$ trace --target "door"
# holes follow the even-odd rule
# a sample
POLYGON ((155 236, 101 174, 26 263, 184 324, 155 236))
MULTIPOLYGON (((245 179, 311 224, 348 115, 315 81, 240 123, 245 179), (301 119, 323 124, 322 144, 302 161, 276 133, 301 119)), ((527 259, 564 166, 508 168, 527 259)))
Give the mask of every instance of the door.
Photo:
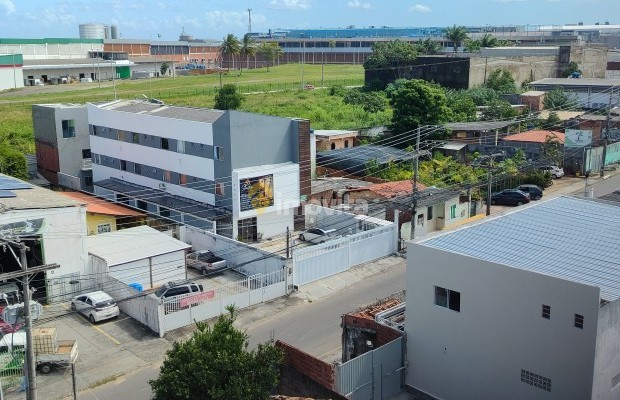
POLYGON ((253 217, 244 219, 238 221, 238 241, 246 241, 253 242, 257 241, 257 217, 253 217))

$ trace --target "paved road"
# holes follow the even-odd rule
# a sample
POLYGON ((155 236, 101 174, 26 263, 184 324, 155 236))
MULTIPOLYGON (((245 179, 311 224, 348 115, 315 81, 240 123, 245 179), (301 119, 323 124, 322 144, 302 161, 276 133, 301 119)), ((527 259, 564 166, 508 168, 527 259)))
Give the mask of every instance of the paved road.
MULTIPOLYGON (((339 357, 341 346, 341 315, 385 297, 405 288, 405 259, 397 259, 398 264, 388 270, 371 276, 354 284, 332 292, 333 294, 308 303, 303 303, 280 312, 271 317, 261 319, 246 326, 251 346, 270 340, 272 330, 276 339, 280 339, 300 348, 318 357, 331 361, 339 357)), ((150 400, 150 389, 147 382, 157 376, 159 363, 139 370, 116 381, 91 390, 80 392, 80 400, 115 400, 120 398, 130 400, 150 400)), ((329 285, 332 278, 327 278, 321 285, 329 285)))
POLYGON ((617 190, 620 190, 620 174, 616 174, 608 179, 598 181, 592 186, 594 190, 594 196, 598 198, 605 195, 617 190))

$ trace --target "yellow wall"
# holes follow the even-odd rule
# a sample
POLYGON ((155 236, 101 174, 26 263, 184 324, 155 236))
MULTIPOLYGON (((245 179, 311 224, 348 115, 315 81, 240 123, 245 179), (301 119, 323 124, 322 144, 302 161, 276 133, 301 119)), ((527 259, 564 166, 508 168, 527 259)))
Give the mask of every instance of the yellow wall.
POLYGON ((98 231, 98 225, 107 224, 111 224, 111 231, 117 231, 116 222, 116 217, 111 215, 87 213, 87 219, 88 235, 96 235, 98 231))

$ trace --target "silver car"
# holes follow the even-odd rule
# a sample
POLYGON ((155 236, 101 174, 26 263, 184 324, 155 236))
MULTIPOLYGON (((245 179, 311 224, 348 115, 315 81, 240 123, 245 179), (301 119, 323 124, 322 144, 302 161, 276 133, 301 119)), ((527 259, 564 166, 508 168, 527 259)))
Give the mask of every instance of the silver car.
POLYGON ((71 310, 78 311, 87 317, 91 323, 95 323, 107 319, 118 317, 120 312, 115 300, 110 296, 104 292, 100 291, 96 291, 74 297, 71 303, 71 310))
POLYGON ((299 236, 299 240, 310 242, 316 244, 323 243, 327 241, 336 237, 335 232, 337 231, 334 229, 330 229, 312 228, 302 232, 299 236))
POLYGON ((557 166, 552 165, 548 166, 543 166, 538 169, 542 171, 549 173, 553 179, 558 179, 564 176, 564 170, 557 166))

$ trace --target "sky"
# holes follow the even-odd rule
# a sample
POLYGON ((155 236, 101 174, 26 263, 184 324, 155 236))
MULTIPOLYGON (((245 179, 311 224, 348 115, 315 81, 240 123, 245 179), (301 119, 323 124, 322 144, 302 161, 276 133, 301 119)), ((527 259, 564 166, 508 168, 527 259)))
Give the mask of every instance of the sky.
POLYGON ((248 31, 248 9, 251 9, 252 32, 292 28, 342 28, 352 25, 358 28, 372 26, 408 27, 451 26, 455 24, 467 26, 492 25, 555 25, 582 22, 586 24, 603 23, 620 24, 620 0, 235 0, 106 0, 0 0, 0 38, 49 38, 54 37, 79 38, 79 23, 99 23, 117 26, 121 39, 177 40, 182 30, 195 38, 220 40, 229 33, 241 36, 248 31))

